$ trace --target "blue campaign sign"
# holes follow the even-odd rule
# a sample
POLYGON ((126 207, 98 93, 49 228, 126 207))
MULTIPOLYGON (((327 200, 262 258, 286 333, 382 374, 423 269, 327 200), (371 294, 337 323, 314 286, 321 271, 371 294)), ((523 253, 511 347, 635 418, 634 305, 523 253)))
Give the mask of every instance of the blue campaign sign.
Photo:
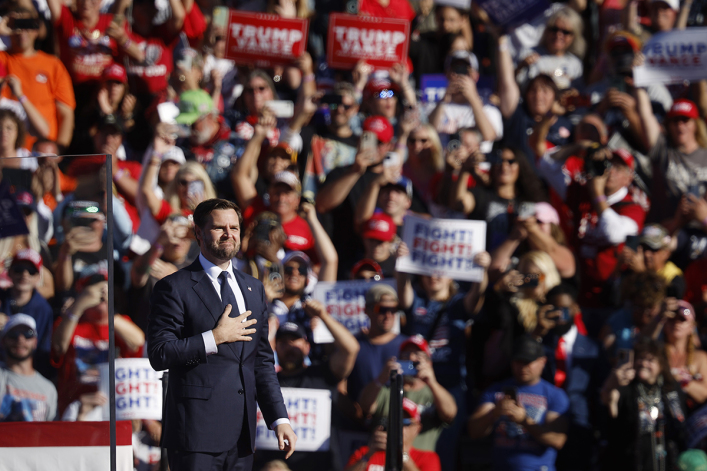
POLYGON ((511 27, 520 25, 528 22, 545 11, 550 5, 549 0, 478 0, 477 4, 487 12, 495 24, 502 26, 511 27))
POLYGON ((446 76, 443 74, 426 74, 421 76, 421 87, 422 94, 421 101, 425 103, 435 103, 440 101, 443 99, 448 83, 446 76))
POLYGON ((0 181, 0 238, 4 238, 19 235, 28 234, 28 229, 25 223, 23 215, 11 191, 11 186, 7 180, 0 181))

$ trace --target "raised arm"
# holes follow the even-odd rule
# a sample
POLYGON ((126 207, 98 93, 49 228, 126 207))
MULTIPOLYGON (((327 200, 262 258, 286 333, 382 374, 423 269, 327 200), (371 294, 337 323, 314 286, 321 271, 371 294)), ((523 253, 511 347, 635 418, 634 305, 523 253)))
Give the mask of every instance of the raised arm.
POLYGON ((354 217, 354 229, 358 232, 363 224, 372 217, 375 211, 381 188, 386 185, 395 181, 392 168, 388 167, 372 181, 365 189, 356 206, 354 217))
MULTIPOLYGON (((396 271, 397 289, 399 300, 399 307, 404 310, 409 309, 412 305, 414 301, 414 291, 412 285, 412 279, 410 274, 396 271)), ((401 241, 396 252, 396 258, 400 258, 408 255, 410 253, 406 243, 401 241)))
POLYGON ((321 262, 321 266, 318 278, 319 281, 335 282, 337 280, 338 262, 338 254, 330 238, 318 219, 314 206, 308 203, 303 203, 302 208, 306 215, 306 219, 312 232, 315 242, 315 249, 321 262))
POLYGON ((54 359, 58 359, 68 351, 75 329, 81 317, 87 309, 97 306, 107 298, 108 282, 101 282, 86 287, 78 296, 62 315, 60 322, 55 329, 52 338, 51 352, 54 359))
POLYGON ((363 151, 359 150, 356 156, 355 163, 338 179, 334 181, 328 180, 325 184, 319 191, 316 197, 316 206, 317 212, 321 214, 329 212, 343 203, 353 187, 359 179, 365 172, 369 164, 376 160, 375 151, 363 151))
POLYGON ((257 195, 257 191, 251 176, 252 169, 256 167, 263 143, 266 137, 268 132, 276 126, 276 118, 269 110, 265 109, 254 127, 254 133, 251 139, 247 144, 243 154, 239 160, 235 164, 231 173, 231 180, 236 198, 240 207, 249 207, 257 195))
POLYGON ((29 98, 23 93, 21 81, 14 75, 7 75, 7 81, 8 85, 13 94, 21 104, 27 115, 27 117, 32 129, 39 137, 48 138, 50 130, 49 125, 45 118, 33 104, 29 98))
POLYGON ((475 199, 473 193, 468 191, 467 184, 471 175, 468 170, 462 170, 455 184, 454 189, 451 195, 451 200, 449 204, 451 209, 462 212, 466 215, 469 215, 475 208, 475 199))
POLYGON ((638 111, 642 125, 644 145, 645 145, 649 152, 656 144, 661 131, 660 126, 652 110, 650 99, 646 90, 642 88, 636 88, 637 98, 637 105, 638 111))
POLYGON ((64 148, 68 147, 71 142, 74 128, 74 110, 69 106, 57 100, 56 104, 57 116, 59 124, 56 143, 64 148))
POLYGON ((141 328, 134 323, 127 317, 122 315, 117 314, 114 316, 115 334, 124 341, 130 352, 135 352, 145 344, 145 335, 141 328))
POLYGON ((337 321, 329 314, 321 303, 315 300, 311 299, 305 302, 303 306, 306 314, 311 317, 317 317, 323 322, 334 338, 334 345, 336 349, 330 356, 329 361, 329 367, 331 372, 340 380, 346 379, 353 369, 360 347, 358 342, 345 326, 337 321))
POLYGON ((47 4, 49 8, 51 15, 51 19, 53 24, 55 24, 61 19, 62 4, 61 0, 47 0, 47 4))
POLYGON ((499 38, 498 45, 498 63, 497 67, 498 71, 498 90, 500 101, 500 109, 504 118, 508 119, 513 115, 519 103, 520 97, 520 90, 515 79, 513 63, 509 50, 509 38, 505 35, 499 38))

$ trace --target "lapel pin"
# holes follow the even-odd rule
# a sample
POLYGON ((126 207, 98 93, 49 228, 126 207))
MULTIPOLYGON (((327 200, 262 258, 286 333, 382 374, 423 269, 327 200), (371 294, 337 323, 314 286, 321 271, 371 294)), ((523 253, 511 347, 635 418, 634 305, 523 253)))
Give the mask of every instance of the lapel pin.
POLYGON ((247 291, 252 291, 251 287, 246 288, 249 290, 247 291))

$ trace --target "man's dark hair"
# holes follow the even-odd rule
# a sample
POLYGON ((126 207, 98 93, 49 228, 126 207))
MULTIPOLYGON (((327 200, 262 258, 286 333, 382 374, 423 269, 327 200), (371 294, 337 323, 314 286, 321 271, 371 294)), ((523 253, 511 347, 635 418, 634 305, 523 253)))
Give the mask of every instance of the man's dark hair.
POLYGON ((232 209, 238 214, 239 224, 242 228, 243 222, 243 218, 239 207, 234 202, 224 199, 214 198, 203 201, 199 204, 194 211, 193 216, 193 220, 196 227, 203 229, 206 223, 208 217, 214 210, 225 210, 232 209))
POLYGON ((525 88, 523 95, 524 96, 532 85, 536 82, 540 82, 544 85, 552 90, 556 99, 559 97, 559 90, 553 78, 546 74, 542 73, 529 80, 525 88))
POLYGON ((565 282, 564 282, 550 290, 547 294, 545 298, 549 300, 557 296, 562 295, 566 295, 572 298, 573 301, 577 301, 578 294, 578 290, 573 286, 565 282))
POLYGON ((43 137, 39 137, 34 143, 32 147, 32 150, 36 150, 39 146, 45 144, 49 144, 54 145, 57 149, 57 153, 59 150, 59 146, 56 141, 43 137))
POLYGON ((26 128, 24 123, 15 112, 8 109, 0 109, 0 121, 7 119, 9 119, 14 122, 17 128, 17 136, 14 144, 16 150, 17 149, 24 146, 26 133, 26 128))

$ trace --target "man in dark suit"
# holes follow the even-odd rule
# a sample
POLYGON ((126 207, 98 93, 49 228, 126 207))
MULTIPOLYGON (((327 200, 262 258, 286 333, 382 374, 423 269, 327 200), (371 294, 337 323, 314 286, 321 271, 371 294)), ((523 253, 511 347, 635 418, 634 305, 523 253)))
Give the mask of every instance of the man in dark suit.
POLYGON ((269 344, 265 293, 261 282, 234 269, 231 260, 239 252, 242 217, 237 205, 227 200, 211 199, 200 203, 194 211, 194 232, 202 253, 193 264, 159 281, 153 290, 148 330, 149 358, 154 370, 170 369, 163 429, 163 445, 167 450, 171 470, 250 470, 252 466, 256 424, 256 397, 266 423, 276 432, 280 449, 287 451, 287 459, 294 452, 296 437, 290 425, 274 367, 273 353, 269 344))
POLYGON ((565 390, 570 401, 568 434, 565 446, 559 451, 556 463, 558 468, 570 470, 587 470, 591 468, 593 455, 597 451, 594 430, 597 425, 597 414, 600 410, 599 391, 608 373, 609 369, 598 343, 587 336, 577 302, 577 291, 570 285, 562 283, 548 292, 546 301, 553 306, 551 311, 544 311, 543 318, 540 322, 549 329, 542 338, 548 360, 541 376, 547 381, 565 390))

